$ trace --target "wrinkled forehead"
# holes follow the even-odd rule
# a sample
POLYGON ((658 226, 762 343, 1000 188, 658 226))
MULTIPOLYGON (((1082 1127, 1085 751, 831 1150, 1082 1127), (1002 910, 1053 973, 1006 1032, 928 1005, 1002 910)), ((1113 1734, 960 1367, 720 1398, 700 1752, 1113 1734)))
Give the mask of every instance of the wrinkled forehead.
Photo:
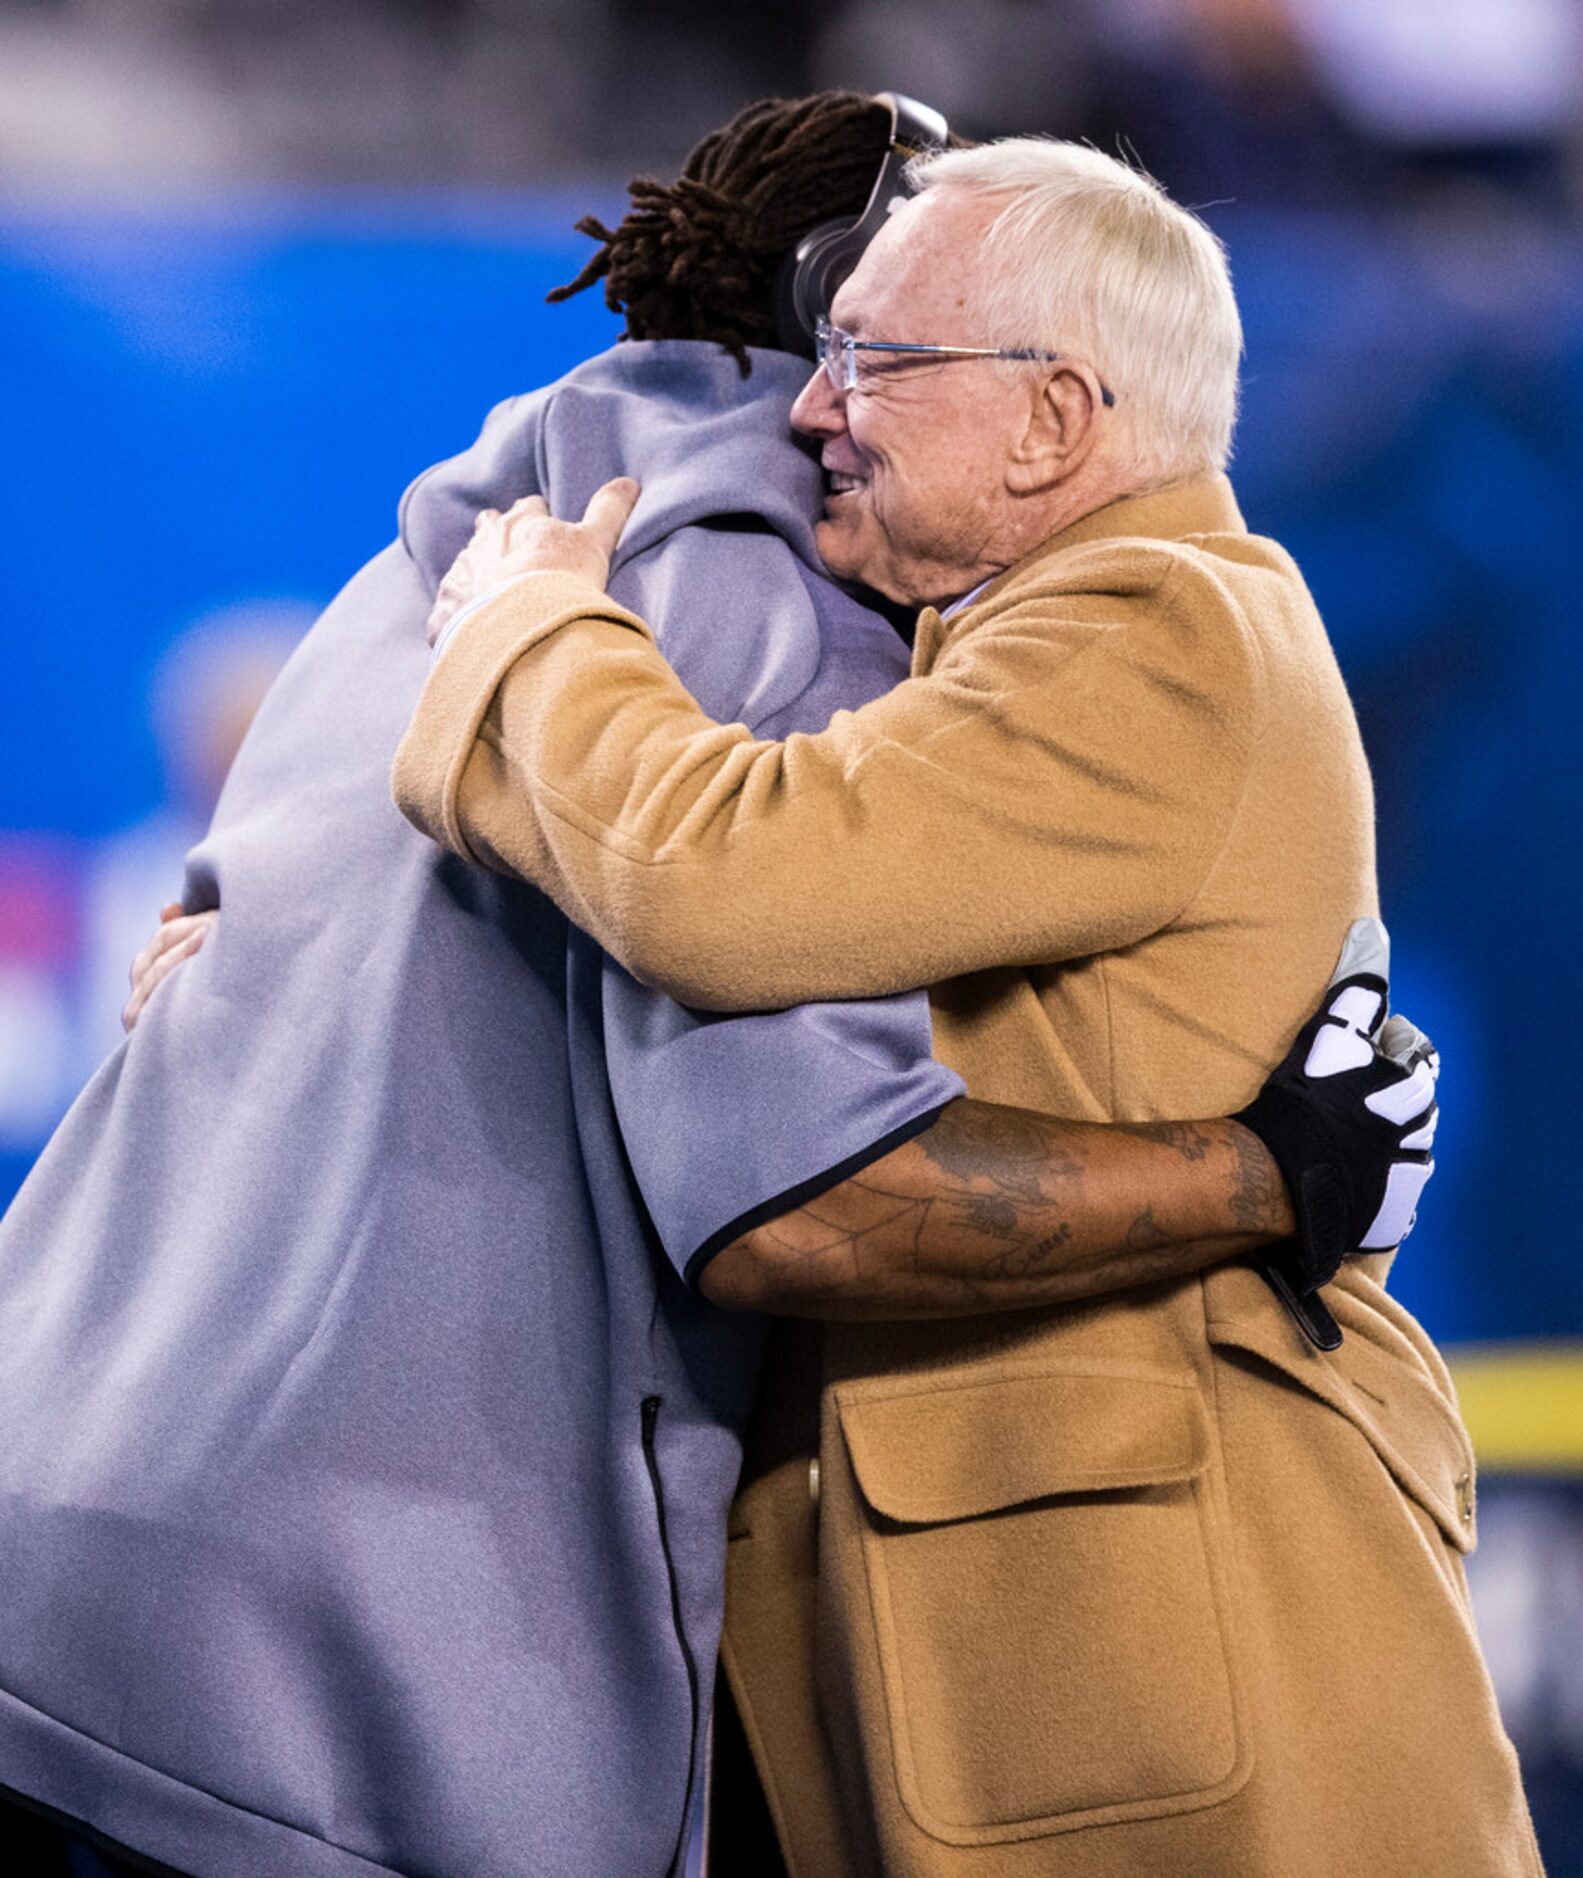
POLYGON ((869 246, 854 271, 834 297, 831 320, 857 337, 960 339, 965 328, 972 325, 979 272, 978 255, 987 220, 984 204, 973 199, 930 192, 895 209, 869 246))

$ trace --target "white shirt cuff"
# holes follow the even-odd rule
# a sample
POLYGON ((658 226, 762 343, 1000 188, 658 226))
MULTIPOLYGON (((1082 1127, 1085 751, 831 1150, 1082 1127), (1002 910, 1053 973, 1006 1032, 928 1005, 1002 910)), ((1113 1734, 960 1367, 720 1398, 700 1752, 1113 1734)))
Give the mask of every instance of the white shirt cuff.
POLYGON ((431 663, 437 660, 462 625, 482 608, 522 581, 557 571, 552 569, 532 569, 515 574, 471 601, 449 620, 434 643, 431 653, 431 663))

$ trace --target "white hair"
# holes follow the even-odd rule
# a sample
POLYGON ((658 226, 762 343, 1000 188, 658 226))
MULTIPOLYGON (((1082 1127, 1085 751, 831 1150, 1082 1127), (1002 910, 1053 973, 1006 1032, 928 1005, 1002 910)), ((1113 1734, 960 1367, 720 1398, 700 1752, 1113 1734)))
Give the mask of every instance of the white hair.
POLYGON ((1235 422, 1242 334, 1224 247, 1202 221, 1170 200, 1153 178, 1085 145, 1026 136, 920 157, 908 169, 918 189, 970 193, 1005 202, 986 233, 984 305, 991 343, 1059 351, 1089 364, 1115 396, 1118 425, 1125 432, 1130 486, 1141 489, 1226 467, 1235 422))

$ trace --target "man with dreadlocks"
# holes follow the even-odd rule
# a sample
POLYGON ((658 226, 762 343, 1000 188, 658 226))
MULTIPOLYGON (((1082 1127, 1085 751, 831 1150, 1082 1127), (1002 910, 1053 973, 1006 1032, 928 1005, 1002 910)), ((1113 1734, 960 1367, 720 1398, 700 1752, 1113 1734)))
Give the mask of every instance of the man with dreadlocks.
MULTIPOLYGON (((893 684, 906 656, 888 625, 822 576, 811 540, 819 473, 784 432, 802 363, 768 347, 780 261, 815 222, 861 209, 888 143, 884 108, 840 94, 754 108, 703 144, 674 189, 644 183, 583 280, 605 279, 635 341, 494 412, 473 449, 419 478, 402 503, 401 537, 339 596, 267 699, 143 983, 212 937, 144 1009, 128 1045, 86 1090, 0 1232, 0 1786, 125 1856, 203 1878, 355 1878, 422 1871, 438 1878, 658 1878, 677 1870, 702 1758, 740 1436, 758 1373, 762 1326, 711 1308, 683 1281, 747 1228, 921 1137, 935 1147, 898 1171, 925 1206, 956 1210, 950 1232, 878 1231, 876 1256, 925 1264, 928 1311, 1082 1294, 1201 1264, 1290 1231, 1287 1197, 1260 1142, 1236 1123, 1110 1132, 960 1101, 961 1080, 935 1061, 921 995, 720 1020, 687 1011, 629 977, 539 895, 443 857, 395 814, 384 779, 429 662, 421 630, 443 575, 478 524, 531 490, 577 512, 620 460, 642 462, 651 519, 630 537, 624 592, 661 616, 671 591, 715 596, 669 643, 705 707, 782 735, 893 684), (1045 1252, 1020 1260, 992 1194, 1011 1182, 1045 1252)), ((1401 1132, 1381 1123, 1350 1164, 1378 1193, 1401 1132)), ((1409 1071, 1372 1058, 1368 1075, 1405 1087, 1409 1071)))
POLYGON ((602 244, 575 280, 548 297, 558 303, 603 280, 607 305, 623 315, 628 339, 703 340, 729 350, 745 379, 751 370, 748 347, 770 348, 782 343, 775 314, 776 283, 799 240, 818 225, 856 212, 868 199, 888 144, 887 112, 876 100, 834 91, 791 106, 777 99, 753 104, 698 145, 674 185, 638 178, 630 186, 632 207, 616 231, 587 216, 576 227, 602 244))

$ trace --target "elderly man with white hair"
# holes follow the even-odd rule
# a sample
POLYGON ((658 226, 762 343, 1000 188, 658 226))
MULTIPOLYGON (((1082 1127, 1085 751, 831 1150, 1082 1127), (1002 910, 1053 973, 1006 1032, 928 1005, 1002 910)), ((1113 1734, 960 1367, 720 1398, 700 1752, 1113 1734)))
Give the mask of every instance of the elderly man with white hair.
MULTIPOLYGON (((831 570, 918 610, 911 678, 817 734, 774 741, 710 720, 672 674, 644 623, 605 595, 608 561, 637 490, 608 484, 580 525, 552 520, 536 499, 483 523, 441 593, 447 636, 396 764, 397 797, 412 820, 461 854, 536 882, 639 977, 693 1006, 735 1011, 931 986, 936 1051, 976 1096, 1074 1118, 1142 1123, 1237 1110, 1288 1049, 1351 921, 1376 907, 1370 782, 1352 710, 1317 612, 1289 555, 1248 532, 1223 474, 1234 424, 1241 328, 1220 244, 1149 179, 1088 149, 1020 139, 936 156, 835 298, 792 422, 819 445, 830 488, 818 544, 831 570)), ((1237 1264, 1076 1305, 875 1322, 864 1234, 914 1200, 883 1162, 721 1251, 696 1280, 720 1304, 830 1319, 800 1355, 788 1342, 734 1517, 725 1659, 791 1870, 805 1878, 1061 1873, 1066 1878, 1385 1878, 1538 1872, 1540 1861, 1469 1613, 1461 1556, 1474 1544, 1473 1459, 1445 1368, 1424 1332, 1385 1290, 1389 1253, 1346 1263, 1325 1297, 1281 1303, 1255 1270, 1237 1264)), ((984 1197, 1023 1261, 1038 1259, 1011 1191, 984 1197)), ((1358 1039, 1339 1023, 1314 1048, 1344 1057, 1358 1039)))

